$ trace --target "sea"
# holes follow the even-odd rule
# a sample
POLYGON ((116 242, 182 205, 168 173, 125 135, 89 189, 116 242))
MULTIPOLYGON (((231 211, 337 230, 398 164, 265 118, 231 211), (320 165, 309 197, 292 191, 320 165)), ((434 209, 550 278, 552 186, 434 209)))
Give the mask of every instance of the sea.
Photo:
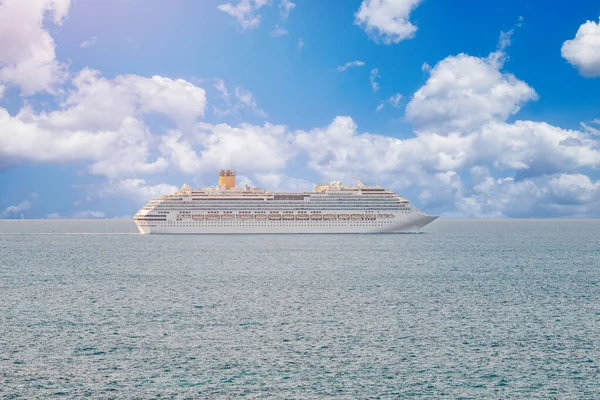
POLYGON ((132 221, 114 220, 82 221, 0 221, 0 399, 149 399, 405 399, 600 399, 600 220, 438 220, 415 234, 339 235, 139 235, 132 221))

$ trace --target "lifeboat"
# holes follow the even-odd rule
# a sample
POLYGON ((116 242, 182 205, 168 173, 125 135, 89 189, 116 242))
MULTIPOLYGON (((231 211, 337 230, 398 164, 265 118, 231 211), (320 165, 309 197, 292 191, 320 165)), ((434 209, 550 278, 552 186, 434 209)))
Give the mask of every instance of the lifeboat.
POLYGON ((220 220, 220 216, 216 214, 210 214, 206 215, 206 220, 220 220))
POLYGON ((281 220, 282 217, 281 214, 269 214, 268 219, 271 220, 281 220))
POLYGON ((239 219, 244 220, 252 219, 252 215, 248 214, 239 214, 238 217, 239 219))
POLYGON ((337 217, 333 214, 324 214, 323 217, 324 220, 335 220, 336 218, 337 217))
POLYGON ((358 220, 362 219, 362 215, 360 214, 352 214, 351 218, 354 220, 358 220))
POLYGON ((206 217, 202 214, 193 214, 192 217, 193 220, 204 220, 205 218, 206 217))
POLYGON ((367 214, 363 217, 365 217, 365 219, 370 220, 374 220, 378 217, 374 214, 367 214))
POLYGON ((295 219, 295 215, 291 214, 286 214, 284 215, 283 216, 283 220, 293 220, 295 219))
POLYGON ((257 220, 264 220, 266 219, 266 215, 264 214, 256 214, 254 218, 257 220))
POLYGON ((338 219, 343 220, 347 220, 351 217, 347 214, 339 214, 338 217, 338 219))
POLYGON ((307 214, 297 214, 296 217, 297 220, 307 220, 309 219, 309 215, 307 214))
POLYGON ((233 219, 233 215, 231 214, 223 214, 221 217, 221 219, 225 220, 229 220, 233 219))
POLYGON ((323 216, 320 214, 313 214, 315 215, 311 215, 310 218, 312 220, 322 220, 323 216))

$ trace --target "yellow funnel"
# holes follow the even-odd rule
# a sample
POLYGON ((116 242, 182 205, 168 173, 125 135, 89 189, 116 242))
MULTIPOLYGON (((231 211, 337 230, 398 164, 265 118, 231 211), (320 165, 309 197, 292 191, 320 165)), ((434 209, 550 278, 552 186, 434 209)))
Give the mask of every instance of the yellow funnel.
POLYGON ((235 187, 235 171, 229 170, 220 170, 219 181, 219 186, 224 185, 226 189, 230 189, 235 187))

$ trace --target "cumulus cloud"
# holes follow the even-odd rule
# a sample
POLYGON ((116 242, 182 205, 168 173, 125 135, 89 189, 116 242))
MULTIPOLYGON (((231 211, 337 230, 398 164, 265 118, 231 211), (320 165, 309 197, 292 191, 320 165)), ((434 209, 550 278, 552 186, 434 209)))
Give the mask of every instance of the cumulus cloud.
POLYGON ((280 10, 280 18, 283 20, 287 20, 291 12, 296 6, 296 4, 288 0, 282 0, 279 6, 280 10))
POLYGON ((73 214, 72 218, 75 219, 102 219, 106 218, 106 214, 104 212, 100 211, 84 210, 86 211, 78 211, 73 214))
POLYGON ((81 161, 91 161, 90 172, 108 176, 146 172, 155 172, 163 169, 166 165, 164 158, 149 163, 145 160, 149 157, 148 134, 142 123, 134 118, 126 118, 120 127, 114 130, 102 129, 97 130, 59 127, 51 125, 46 114, 36 114, 28 107, 24 107, 15 117, 11 117, 6 110, 0 108, 0 126, 4 129, 0 130, 0 154, 9 165, 24 162, 62 164, 81 161))
POLYGON ((166 169, 167 163, 163 157, 149 162, 152 143, 156 140, 144 123, 145 115, 157 113, 172 119, 179 128, 191 128, 199 117, 203 116, 206 103, 205 91, 183 80, 173 80, 157 76, 146 78, 134 75, 117 76, 113 81, 100 77, 98 71, 83 69, 73 80, 73 89, 64 101, 60 110, 36 113, 28 106, 23 107, 14 117, 0 107, 0 155, 9 165, 21 162, 48 162, 63 163, 81 161, 91 161, 90 172, 112 177, 142 173, 153 173, 166 169))
POLYGON ((579 27, 574 39, 568 40, 563 43, 561 50, 562 57, 579 70, 582 75, 588 77, 595 77, 600 76, 600 24, 593 21, 587 21, 579 27))
MULTIPOLYGON (((465 216, 467 204, 458 205, 463 196, 470 196, 470 187, 463 182, 460 172, 465 170, 480 171, 492 167, 519 185, 523 182, 544 182, 544 177, 559 174, 577 174, 580 169, 588 168, 595 169, 600 168, 600 144, 597 139, 582 131, 565 130, 543 123, 528 121, 518 121, 513 124, 502 122, 492 122, 478 130, 465 135, 454 134, 442 135, 429 133, 408 139, 399 139, 386 136, 358 132, 355 122, 349 117, 336 117, 329 126, 305 132, 297 132, 294 138, 296 147, 308 156, 308 166, 329 179, 349 179, 354 175, 375 176, 399 189, 414 186, 422 189, 421 202, 431 210, 445 205, 451 210, 458 210, 465 216), (569 140, 569 145, 565 147, 565 140, 569 140), (518 171, 516 177, 512 171, 518 171)), ((507 216, 507 208, 497 212, 507 216)), ((477 194, 482 196, 483 188, 477 194)))
POLYGON ((196 173, 203 170, 215 170, 232 167, 249 173, 254 172, 277 171, 283 169, 289 159, 295 156, 295 152, 290 142, 289 134, 285 126, 266 124, 262 126, 247 124, 241 124, 236 127, 225 124, 214 125, 201 122, 199 126, 199 132, 193 140, 184 137, 176 132, 172 132, 164 138, 161 147, 163 154, 168 157, 173 166, 186 173, 196 173))
POLYGON ((588 176, 581 174, 554 174, 518 181, 510 177, 496 179, 490 176, 485 177, 483 181, 474 186, 465 196, 456 200, 456 209, 460 216, 479 218, 497 218, 510 217, 514 218, 531 217, 583 217, 600 215, 600 181, 592 181, 588 176))
POLYGON ((121 180, 111 181, 105 184, 100 191, 100 196, 116 196, 128 198, 133 202, 135 206, 140 206, 144 204, 150 199, 174 193, 179 189, 177 187, 166 183, 148 184, 145 179, 133 178, 129 178, 121 180))
POLYGON ((288 34, 288 30, 287 30, 283 28, 278 25, 276 25, 274 30, 271 32, 271 36, 275 37, 279 37, 284 36, 288 34))
POLYGON ((205 90, 181 79, 174 80, 159 76, 148 78, 135 75, 119 75, 112 80, 102 77, 99 71, 84 68, 73 79, 74 90, 70 92, 63 104, 63 110, 48 115, 53 124, 59 126, 103 128, 113 129, 120 125, 124 119, 130 116, 138 117, 154 113, 159 113, 169 118, 180 126, 185 127, 191 127, 204 114, 207 101, 205 90))
POLYGON ((398 43, 403 40, 412 38, 417 30, 416 26, 412 24, 409 18, 412 11, 420 4, 421 0, 363 0, 359 9, 355 15, 355 25, 362 26, 372 39, 376 42, 387 44, 398 43))
POLYGON ((92 37, 86 40, 81 43, 80 47, 84 48, 89 47, 94 45, 97 39, 97 37, 96 36, 92 36, 92 37))
POLYGON ((28 198, 21 201, 18 204, 5 207, 0 214, 0 217, 5 218, 26 218, 26 212, 32 209, 33 201, 38 198, 38 194, 34 192, 29 194, 28 198))
POLYGON ((517 121, 513 124, 494 122, 466 135, 454 135, 424 134, 410 139, 401 139, 366 133, 358 134, 356 123, 349 117, 336 117, 330 125, 307 132, 299 131, 295 136, 295 143, 309 155, 309 165, 316 170, 332 170, 334 174, 363 170, 374 175, 392 173, 405 167, 418 167, 424 170, 442 172, 461 169, 492 162, 494 167, 506 170, 526 170, 536 174, 549 174, 576 170, 582 168, 600 168, 600 145, 596 139, 585 132, 563 129, 544 123, 528 121, 517 121), (564 140, 573 140, 568 147, 564 145, 564 140))
POLYGON ((173 167, 178 169, 182 172, 190 174, 200 172, 202 168, 202 163, 189 141, 178 131, 171 131, 167 135, 162 137, 161 152, 169 157, 169 162, 173 167))
POLYGON ((258 185, 272 191, 295 192, 313 191, 316 185, 316 184, 306 180, 288 176, 282 173, 274 172, 267 172, 263 173, 259 173, 253 174, 258 185))
POLYGON ((60 25, 68 12, 71 0, 30 0, 26 1, 12 0, 5 0, 0 6, 0 80, 9 85, 18 85, 23 96, 28 96, 40 91, 54 92, 56 84, 62 82, 67 76, 66 67, 56 60, 54 41, 43 24, 45 15, 49 13, 54 24, 60 25))
POLYGON ((364 61, 356 60, 354 61, 352 61, 348 62, 341 66, 338 66, 337 69, 340 72, 342 72, 349 68, 354 67, 360 67, 365 65, 364 61))
POLYGON ((4 208, 2 215, 5 217, 10 218, 19 217, 24 218, 24 212, 31 208, 31 201, 27 199, 22 201, 16 205, 12 205, 4 208))
POLYGON ((413 96, 406 108, 406 116, 418 132, 429 131, 438 133, 465 132, 476 129, 492 121, 505 121, 509 116, 518 112, 524 103, 537 99, 537 94, 528 84, 518 79, 514 75, 501 71, 506 57, 504 49, 509 44, 509 35, 503 33, 500 40, 499 49, 485 58, 481 58, 463 54, 447 57, 429 71, 429 79, 413 96))
POLYGON ((255 13, 256 11, 265 5, 270 3, 270 0, 239 0, 237 4, 226 3, 218 6, 217 8, 221 11, 225 12, 237 20, 237 21, 243 29, 251 29, 256 28, 260 25, 261 17, 255 13))

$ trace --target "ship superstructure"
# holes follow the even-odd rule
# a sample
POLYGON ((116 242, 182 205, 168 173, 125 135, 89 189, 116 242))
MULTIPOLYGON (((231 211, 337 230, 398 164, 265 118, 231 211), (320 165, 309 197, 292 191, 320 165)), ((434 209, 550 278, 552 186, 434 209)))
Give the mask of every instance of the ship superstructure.
POLYGON ((238 188, 235 184, 235 171, 221 169, 218 186, 194 190, 186 184, 176 193, 153 199, 133 217, 140 232, 144 234, 156 233, 165 234, 276 233, 384 233, 417 231, 437 218, 423 213, 410 204, 408 200, 390 190, 377 186, 366 186, 358 178, 355 186, 345 186, 339 181, 317 186, 314 192, 273 192, 246 186, 238 188))

